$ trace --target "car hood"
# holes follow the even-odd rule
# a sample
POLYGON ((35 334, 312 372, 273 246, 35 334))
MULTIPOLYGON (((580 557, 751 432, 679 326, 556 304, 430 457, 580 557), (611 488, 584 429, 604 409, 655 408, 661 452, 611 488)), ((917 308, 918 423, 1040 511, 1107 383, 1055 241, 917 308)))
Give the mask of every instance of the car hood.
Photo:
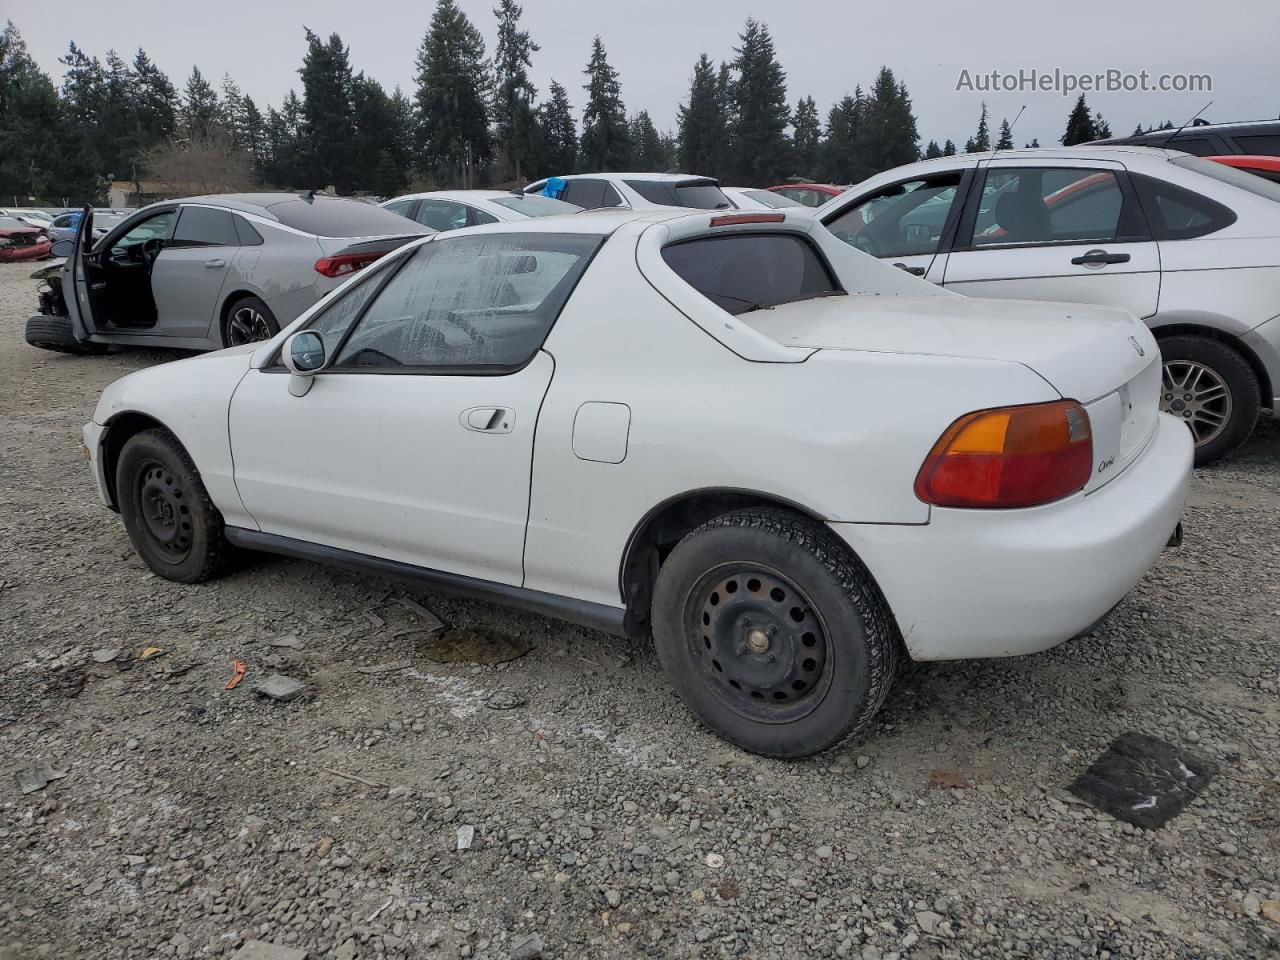
POLYGON ((1038 301, 994 300, 953 296, 893 297, 859 295, 802 301, 740 315, 738 319, 778 343, 799 348, 916 354, 1015 362, 1032 368, 1064 396, 1086 402, 1109 393, 1144 369, 1159 351, 1149 329, 1126 310, 1096 306, 1038 301))

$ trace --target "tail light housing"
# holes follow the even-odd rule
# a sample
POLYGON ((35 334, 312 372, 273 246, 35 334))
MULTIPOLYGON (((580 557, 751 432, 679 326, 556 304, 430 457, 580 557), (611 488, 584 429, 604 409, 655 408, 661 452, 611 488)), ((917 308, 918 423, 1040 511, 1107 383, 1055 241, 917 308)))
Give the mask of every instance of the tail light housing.
POLYGON ((1082 489, 1091 477, 1093 453, 1091 428, 1087 411, 1076 401, 1063 401, 982 410, 962 416, 949 426, 935 444, 920 469, 915 482, 915 493, 922 501, 939 506, 973 508, 1011 508, 1032 506, 1059 500, 1082 489))
POLYGON ((346 276, 358 271, 383 256, 387 251, 352 254, 341 254, 323 257, 317 260, 314 265, 316 272, 331 278, 346 276))

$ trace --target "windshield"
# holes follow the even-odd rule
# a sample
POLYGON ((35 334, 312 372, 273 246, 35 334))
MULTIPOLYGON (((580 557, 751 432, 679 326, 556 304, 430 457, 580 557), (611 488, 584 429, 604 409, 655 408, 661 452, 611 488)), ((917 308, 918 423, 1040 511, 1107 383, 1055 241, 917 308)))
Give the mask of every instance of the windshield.
POLYGON ((5 216, 0 218, 0 229, 37 229, 14 218, 5 216))
POLYGON ((700 209, 721 209, 731 207, 730 202, 714 181, 705 181, 696 183, 678 184, 675 191, 678 206, 700 209))
POLYGON ((491 202, 527 217, 533 218, 547 216, 578 213, 583 208, 571 203, 543 196, 530 195, 521 197, 513 195, 509 197, 495 198, 491 202))
POLYGON ((1280 185, 1246 171, 1198 157, 1187 156, 1177 158, 1170 161, 1175 165, 1198 172, 1217 180, 1247 191, 1255 195, 1280 202, 1280 185))

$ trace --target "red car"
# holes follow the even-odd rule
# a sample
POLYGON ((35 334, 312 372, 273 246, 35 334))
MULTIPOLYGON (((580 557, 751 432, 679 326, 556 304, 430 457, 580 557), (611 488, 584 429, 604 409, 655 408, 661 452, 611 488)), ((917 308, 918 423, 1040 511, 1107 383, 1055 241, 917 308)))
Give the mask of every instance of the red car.
POLYGON ((844 192, 848 188, 829 184, 800 183, 782 185, 766 188, 772 192, 777 192, 810 207, 817 207, 834 197, 844 192))
POLYGON ((50 244, 46 230, 30 226, 10 217, 0 217, 0 262, 15 262, 42 259, 50 255, 50 244))
POLYGON ((1260 155, 1226 155, 1222 156, 1212 156, 1207 159, 1246 171, 1274 182, 1280 183, 1280 157, 1260 155))

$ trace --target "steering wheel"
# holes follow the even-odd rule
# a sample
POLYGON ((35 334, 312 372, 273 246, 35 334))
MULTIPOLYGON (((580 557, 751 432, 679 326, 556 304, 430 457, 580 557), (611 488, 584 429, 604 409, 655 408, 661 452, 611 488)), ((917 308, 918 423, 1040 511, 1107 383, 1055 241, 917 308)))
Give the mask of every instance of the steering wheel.
POLYGON ((142 258, 149 267, 153 266, 163 248, 163 241, 159 238, 153 237, 144 241, 140 246, 142 258))

